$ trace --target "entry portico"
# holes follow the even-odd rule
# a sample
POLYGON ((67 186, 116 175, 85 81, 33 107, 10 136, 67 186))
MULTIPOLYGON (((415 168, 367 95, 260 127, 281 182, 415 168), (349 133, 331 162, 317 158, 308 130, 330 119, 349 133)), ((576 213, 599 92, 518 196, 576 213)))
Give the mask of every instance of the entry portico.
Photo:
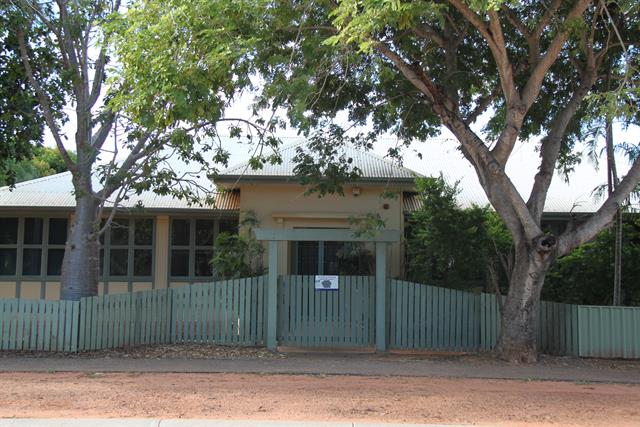
POLYGON ((386 312, 387 256, 388 244, 400 241, 401 234, 399 230, 381 230, 373 235, 356 235, 352 230, 338 229, 263 229, 259 228, 254 230, 256 238, 261 241, 268 241, 268 263, 269 267, 268 274, 267 299, 267 329, 266 344, 269 349, 275 350, 277 346, 278 292, 278 242, 283 241, 288 242, 313 241, 330 242, 334 241, 343 242, 375 242, 375 345, 377 351, 386 351, 387 347, 386 336, 386 312))

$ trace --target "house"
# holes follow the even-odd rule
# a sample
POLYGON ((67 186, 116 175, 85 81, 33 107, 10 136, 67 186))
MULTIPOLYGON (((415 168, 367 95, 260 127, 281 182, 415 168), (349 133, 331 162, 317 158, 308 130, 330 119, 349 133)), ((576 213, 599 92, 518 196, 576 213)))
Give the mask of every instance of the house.
MULTIPOLYGON (((209 262, 213 255, 213 241, 219 232, 236 232, 241 217, 251 214, 262 228, 277 229, 349 229, 352 221, 372 215, 381 217, 387 229, 402 231, 407 216, 420 205, 413 191, 416 172, 369 152, 350 147, 345 148, 345 154, 361 172, 360 180, 344 185, 344 195, 305 195, 306 190, 294 177, 294 157, 300 143, 281 149, 282 163, 253 170, 246 163, 230 168, 216 176, 215 188, 207 182, 215 196, 215 206, 190 206, 184 201, 148 192, 125 201, 122 211, 102 238, 100 295, 181 286, 190 283, 212 280, 212 270, 209 262)), ((63 173, 17 184, 15 189, 0 188, 0 298, 35 298, 58 299, 60 292, 60 272, 65 243, 75 204, 70 173, 63 173)), ((339 274, 348 266, 350 274, 372 274, 371 265, 365 259, 373 250, 365 244, 357 248, 338 242, 279 242, 278 274, 339 274)), ((388 250, 388 277, 403 277, 403 259, 401 243, 392 243, 388 250)), ((567 210, 553 214, 550 218, 566 222, 567 210)), ((485 204, 486 200, 461 200, 462 205, 472 203, 485 204)))

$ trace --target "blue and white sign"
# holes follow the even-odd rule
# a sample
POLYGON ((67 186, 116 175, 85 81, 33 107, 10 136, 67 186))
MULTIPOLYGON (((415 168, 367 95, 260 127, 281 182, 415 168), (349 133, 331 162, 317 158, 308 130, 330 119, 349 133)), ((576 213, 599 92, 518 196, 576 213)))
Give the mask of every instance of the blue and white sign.
POLYGON ((339 290, 338 282, 339 284, 339 275, 315 275, 315 290, 339 290))

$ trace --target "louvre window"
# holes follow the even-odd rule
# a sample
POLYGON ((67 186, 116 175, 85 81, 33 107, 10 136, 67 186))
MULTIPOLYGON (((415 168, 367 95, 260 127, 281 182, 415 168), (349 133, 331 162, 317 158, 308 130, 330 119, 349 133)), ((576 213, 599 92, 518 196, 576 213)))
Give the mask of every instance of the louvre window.
POLYGON ((0 276, 18 276, 31 277, 54 276, 60 275, 67 235, 67 218, 52 218, 28 217, 26 218, 0 218, 0 276))
POLYGON ((189 219, 173 218, 171 222, 170 276, 177 279, 196 279, 209 278, 213 276, 211 261, 214 255, 213 248, 214 241, 217 234, 224 231, 236 234, 238 228, 237 221, 231 220, 189 219))
POLYGON ((101 275, 109 278, 122 279, 134 278, 143 279, 150 279, 152 275, 153 263, 154 220, 150 218, 115 218, 110 226, 100 238, 101 246, 101 275), (108 266, 108 271, 104 270, 108 266))

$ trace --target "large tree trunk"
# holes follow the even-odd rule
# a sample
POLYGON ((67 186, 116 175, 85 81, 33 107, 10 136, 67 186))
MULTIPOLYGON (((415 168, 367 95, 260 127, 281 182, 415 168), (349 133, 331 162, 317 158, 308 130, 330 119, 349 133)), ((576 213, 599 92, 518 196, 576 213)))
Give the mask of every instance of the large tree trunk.
POLYGON ((514 264, 509 285, 509 291, 503 307, 501 331, 495 351, 498 357, 509 362, 524 363, 529 363, 537 361, 537 346, 538 314, 541 292, 546 274, 552 262, 552 253, 556 243, 555 236, 545 236, 532 245, 520 244, 516 246, 514 264))
POLYGON ((67 242, 62 268, 61 300, 78 300, 83 297, 98 295, 97 291, 99 276, 99 246, 96 219, 96 211, 99 201, 91 195, 85 195, 77 198, 75 212, 71 228, 70 236, 67 242))

